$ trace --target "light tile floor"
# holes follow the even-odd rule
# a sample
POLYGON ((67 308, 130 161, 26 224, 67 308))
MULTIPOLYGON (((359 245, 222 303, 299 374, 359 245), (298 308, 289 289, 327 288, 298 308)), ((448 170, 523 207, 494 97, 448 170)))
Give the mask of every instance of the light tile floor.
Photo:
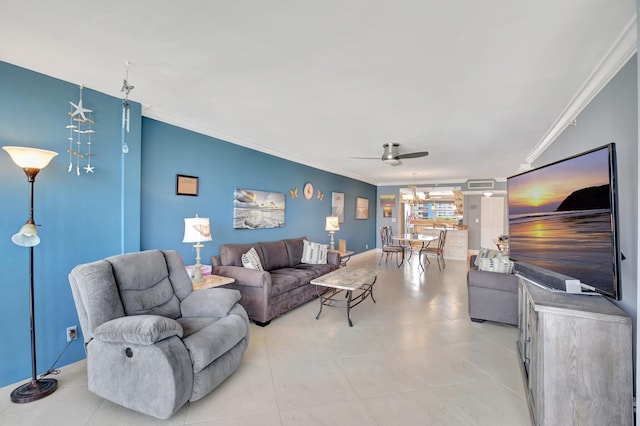
POLYGON ((240 368, 221 386, 199 401, 185 405, 172 419, 162 421, 119 407, 88 392, 86 384, 86 363, 82 361, 62 368, 59 389, 47 398, 24 405, 11 404, 9 394, 16 384, 0 389, 0 425, 157 425, 249 426, 304 425, 531 425, 516 353, 517 328, 493 323, 472 324, 467 316, 466 261, 448 261, 445 271, 439 271, 435 262, 422 273, 415 259, 398 269, 392 261, 378 266, 379 253, 370 252, 352 258, 348 265, 380 269, 374 289, 375 304, 370 298, 352 310, 353 327, 349 328, 344 310, 325 308, 319 320, 315 320, 319 301, 313 301, 274 320, 264 329, 251 324, 250 344, 240 368))

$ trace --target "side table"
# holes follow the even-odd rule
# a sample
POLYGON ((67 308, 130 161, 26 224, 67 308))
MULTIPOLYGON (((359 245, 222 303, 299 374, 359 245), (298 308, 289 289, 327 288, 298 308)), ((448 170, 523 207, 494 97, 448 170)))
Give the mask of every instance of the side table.
POLYGON ((346 266, 351 257, 354 253, 354 251, 350 251, 346 250, 344 251, 337 250, 333 250, 329 249, 328 252, 335 252, 339 253, 341 257, 340 266, 346 266))
POLYGON ((194 283, 192 279, 193 290, 199 290, 211 288, 233 283, 236 280, 233 278, 215 275, 208 275, 203 277, 204 281, 198 283, 194 283))

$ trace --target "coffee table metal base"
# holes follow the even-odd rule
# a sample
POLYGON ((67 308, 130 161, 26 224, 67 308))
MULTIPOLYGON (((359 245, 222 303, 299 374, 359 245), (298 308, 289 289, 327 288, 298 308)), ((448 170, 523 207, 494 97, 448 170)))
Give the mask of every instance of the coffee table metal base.
POLYGON ((324 305, 325 306, 336 307, 346 309, 348 323, 351 328, 353 324, 350 313, 351 309, 362 302, 370 296, 374 303, 376 303, 375 299, 373 296, 373 286, 377 279, 377 275, 370 284, 363 284, 355 290, 347 290, 336 288, 328 288, 325 292, 321 293, 319 290, 319 286, 316 286, 316 291, 318 295, 320 303, 320 308, 316 317, 316 321, 320 316, 324 305), (354 291, 358 293, 354 296, 354 291))

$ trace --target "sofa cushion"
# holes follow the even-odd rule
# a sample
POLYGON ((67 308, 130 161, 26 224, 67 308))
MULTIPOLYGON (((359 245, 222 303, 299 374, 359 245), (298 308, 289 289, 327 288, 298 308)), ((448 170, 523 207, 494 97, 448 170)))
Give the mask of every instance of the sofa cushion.
POLYGON ((299 280, 297 276, 286 274, 280 274, 271 272, 271 277, 272 284, 271 289, 271 297, 287 292, 291 290, 300 286, 299 280))
POLYGON ((296 266, 296 269, 300 269, 313 271, 317 276, 323 275, 333 271, 337 269, 337 265, 330 263, 324 264, 300 264, 296 266))
POLYGON ((242 255, 248 252, 253 247, 257 253, 261 260, 261 265, 265 265, 263 256, 262 255, 262 250, 259 244, 225 244, 220 247, 220 260, 222 266, 243 266, 242 259, 242 255))
POLYGON ((294 267, 300 263, 302 258, 303 252, 304 243, 305 237, 298 237, 300 238, 286 239, 284 240, 289 256, 289 267, 294 267))
POLYGON ((289 255, 284 241, 280 240, 281 241, 269 242, 264 242, 260 243, 262 250, 263 267, 267 271, 271 271, 276 269, 285 268, 290 266, 289 255))
POLYGON ((262 265, 259 257, 255 249, 253 247, 246 253, 242 254, 241 258, 244 268, 255 269, 261 271, 265 271, 262 265))
POLYGON ((313 279, 319 276, 319 273, 315 270, 311 268, 307 269, 297 268, 282 268, 275 270, 271 271, 272 274, 279 274, 292 276, 297 278, 299 285, 307 284, 313 279))
POLYGON ((328 245, 307 241, 309 240, 303 240, 303 252, 302 256, 301 263, 314 264, 327 264, 327 255, 328 245))

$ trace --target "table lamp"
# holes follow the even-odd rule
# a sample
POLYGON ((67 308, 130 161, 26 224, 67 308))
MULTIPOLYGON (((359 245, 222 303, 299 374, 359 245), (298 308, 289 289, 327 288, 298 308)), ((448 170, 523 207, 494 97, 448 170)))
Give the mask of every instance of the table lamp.
POLYGON ((58 154, 52 151, 27 147, 6 146, 2 147, 8 153, 15 164, 22 168, 28 179, 30 190, 29 218, 17 234, 12 235, 11 241, 18 246, 29 248, 29 287, 30 309, 31 355, 32 377, 30 382, 22 385, 12 391, 10 395, 11 401, 15 403, 26 403, 38 400, 47 396, 55 391, 58 386, 57 380, 49 378, 37 378, 36 352, 35 316, 34 293, 34 247, 40 243, 34 219, 34 187, 35 179, 40 170, 47 166, 52 159, 58 154))
POLYGON ((197 216, 193 218, 185 218, 185 230, 183 239, 183 243, 196 243, 192 246, 196 248, 196 263, 194 266, 194 272, 193 283, 200 283, 204 281, 202 276, 200 250, 203 246, 202 241, 211 241, 210 223, 209 218, 202 218, 197 216))
POLYGON ((330 250, 335 250, 334 237, 335 232, 340 230, 339 223, 339 217, 335 216, 329 216, 327 217, 326 218, 326 222, 325 229, 330 235, 330 250))

